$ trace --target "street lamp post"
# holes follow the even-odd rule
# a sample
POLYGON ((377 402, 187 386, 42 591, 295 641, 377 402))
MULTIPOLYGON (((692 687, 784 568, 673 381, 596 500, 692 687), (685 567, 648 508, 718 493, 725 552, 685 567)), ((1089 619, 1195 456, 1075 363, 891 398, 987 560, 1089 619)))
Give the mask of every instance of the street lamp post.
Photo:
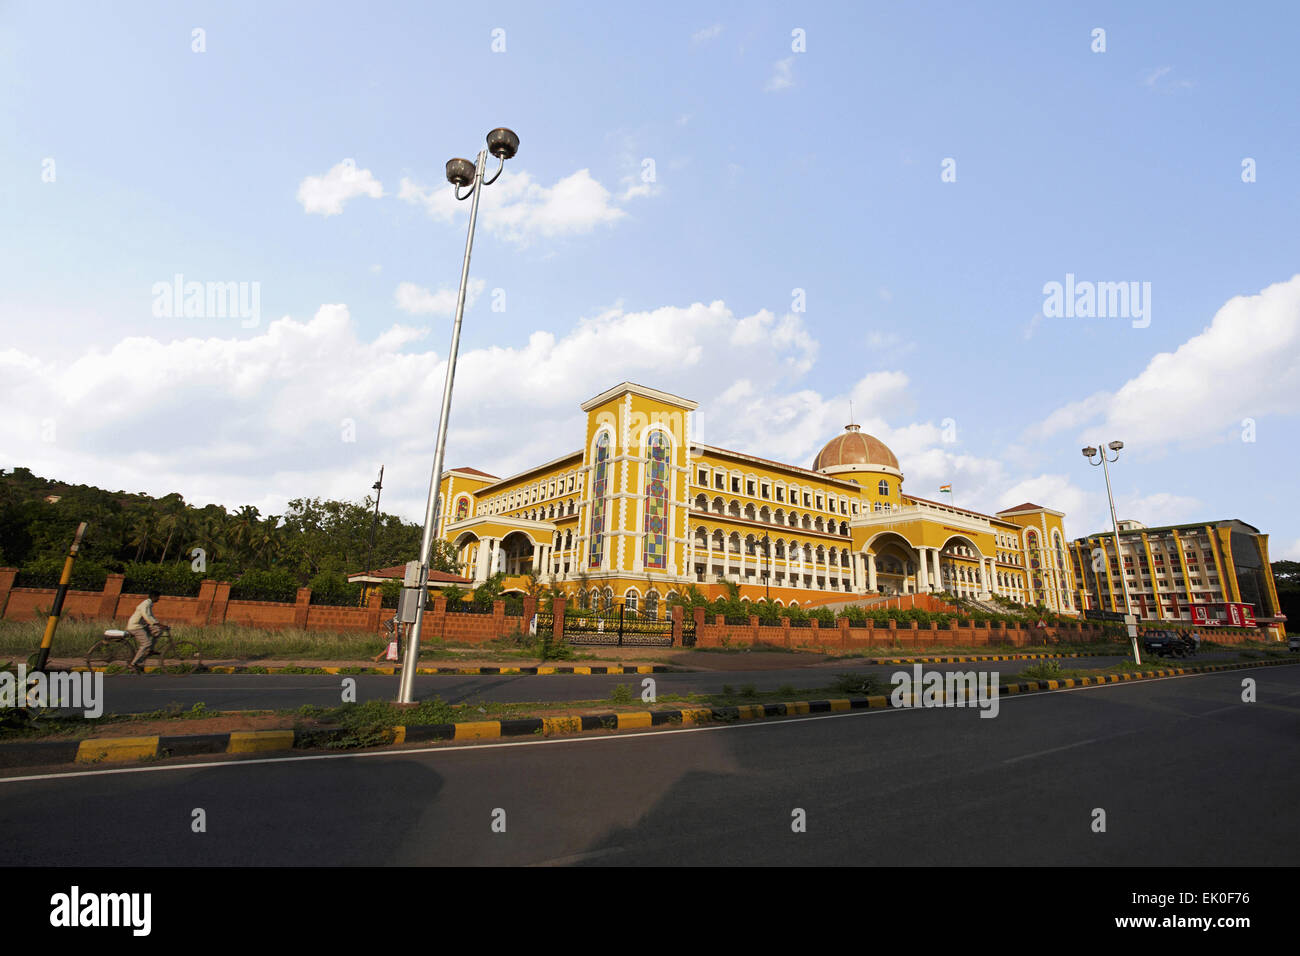
POLYGON ((765 532, 763 538, 764 551, 766 568, 764 576, 765 588, 765 599, 770 606, 771 601, 770 594, 771 558, 771 551, 769 534, 765 532))
POLYGON ((480 196, 483 186, 491 185, 501 174, 505 161, 516 156, 519 144, 519 137, 507 128, 496 128, 487 135, 487 146, 479 152, 475 164, 463 158, 453 158, 446 163, 446 177, 454 187, 456 199, 461 201, 472 197, 471 209, 451 341, 448 356, 433 465, 420 551, 418 607, 410 632, 402 668, 398 703, 412 703, 415 671, 417 667, 423 615, 428 597, 427 585, 433 535, 441 507, 439 488, 444 462, 449 413, 465 302, 470 262, 480 196), (499 160, 499 167, 489 180, 484 178, 489 152, 499 160))
POLYGON ((1125 621, 1132 644, 1135 663, 1141 665, 1137 625, 1133 613, 1121 548, 1117 518, 1107 464, 1118 460, 1119 452, 1123 447, 1123 441, 1113 441, 1104 447, 1089 446, 1082 449, 1082 453, 1092 466, 1101 466, 1104 472, 1115 543, 1115 548, 1125 605, 1125 621), (1115 453, 1114 458, 1107 458, 1107 448, 1115 453))
MULTIPOLYGON (((366 575, 370 576, 373 569, 371 563, 379 513, 379 503, 382 492, 382 483, 384 468, 381 464, 378 480, 372 485, 372 490, 376 491, 375 505, 371 531, 368 545, 367 556, 364 570, 366 575)), ((361 590, 361 606, 365 606, 367 597, 367 589, 363 586, 361 590)))
POLYGON ((375 505, 365 567, 367 574, 372 570, 371 565, 373 549, 377 527, 380 498, 382 494, 382 485, 384 466, 381 467, 377 481, 372 486, 372 490, 376 491, 375 505))

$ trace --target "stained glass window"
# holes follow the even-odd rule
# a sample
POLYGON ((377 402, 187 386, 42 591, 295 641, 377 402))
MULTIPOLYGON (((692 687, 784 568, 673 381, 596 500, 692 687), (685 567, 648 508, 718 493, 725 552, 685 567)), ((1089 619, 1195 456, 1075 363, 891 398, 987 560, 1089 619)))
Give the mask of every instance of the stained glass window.
POLYGON ((664 432, 656 431, 649 436, 647 447, 643 567, 648 570, 664 570, 667 566, 668 475, 669 446, 664 432))
POLYGON ((590 531, 589 558, 589 568, 594 569, 599 568, 602 562, 606 516, 606 491, 609 469, 610 439, 608 432, 603 432, 597 441, 593 483, 593 498, 590 531))
POLYGON ((468 515, 469 505, 469 499, 466 497, 461 497, 457 503, 455 520, 458 521, 464 520, 468 515))

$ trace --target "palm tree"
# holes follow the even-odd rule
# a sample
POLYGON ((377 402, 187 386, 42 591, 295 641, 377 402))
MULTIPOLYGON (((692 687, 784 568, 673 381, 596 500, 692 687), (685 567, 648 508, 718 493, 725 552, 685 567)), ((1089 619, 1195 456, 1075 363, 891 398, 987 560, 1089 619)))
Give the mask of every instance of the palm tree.
POLYGON ((206 514, 202 519, 197 532, 198 546, 203 549, 209 562, 216 561, 220 552, 224 545, 224 515, 206 514))
POLYGON ((254 541, 260 517, 258 509, 250 505, 245 505, 230 520, 227 531, 228 540, 235 552, 235 557, 242 568, 251 562, 254 541))
POLYGON ((256 525, 251 543, 252 548, 259 562, 265 565, 273 563, 283 549, 283 536, 279 526, 279 516, 272 515, 263 519, 256 525))
POLYGON ((136 563, 141 562, 146 551, 153 538, 153 520, 147 512, 140 512, 132 521, 129 540, 129 544, 137 548, 135 558, 136 563))

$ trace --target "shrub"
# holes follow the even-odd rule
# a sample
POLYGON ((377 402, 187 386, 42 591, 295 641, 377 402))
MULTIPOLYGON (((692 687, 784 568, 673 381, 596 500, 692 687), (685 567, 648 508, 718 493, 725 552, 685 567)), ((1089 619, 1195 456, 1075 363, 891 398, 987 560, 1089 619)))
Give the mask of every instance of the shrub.
POLYGON ((876 696, 885 693, 887 688, 880 676, 870 673, 841 673, 836 675, 831 685, 832 689, 840 693, 862 697, 876 696))
POLYGON ((189 562, 179 564, 129 563, 125 566, 123 588, 124 593, 147 593, 155 589, 164 595, 183 596, 194 596, 199 593, 201 581, 209 575, 192 572, 189 562))
POLYGON ((841 612, 840 617, 847 618, 851 626, 857 627, 865 625, 868 619, 868 616, 864 608, 855 605, 847 607, 841 612))
POLYGON ((808 618, 817 620, 820 626, 834 626, 836 621, 836 614, 831 610, 824 607, 818 607, 808 612, 808 618))
MULTIPOLYGON (((15 584, 20 587, 43 588, 57 588, 65 562, 64 558, 47 557, 34 560, 21 565, 15 584)), ((92 561, 82 559, 74 562, 69 587, 74 590, 103 590, 108 572, 106 568, 92 561)))
POLYGON ((274 569, 272 570, 252 570, 244 572, 231 586, 231 599, 250 600, 292 602, 297 598, 298 578, 286 569, 274 569))
POLYGON ((806 626, 808 621, 808 614, 802 607, 796 606, 792 606, 781 609, 781 616, 789 619, 791 626, 806 626))
POLYGON ((312 605, 339 606, 349 606, 354 607, 359 605, 362 587, 360 583, 349 584, 341 572, 321 572, 311 579, 308 586, 312 589, 311 600, 312 605))
POLYGON ((781 617, 780 608, 764 599, 754 603, 753 608, 753 612, 758 616, 760 624, 766 626, 779 625, 781 617))

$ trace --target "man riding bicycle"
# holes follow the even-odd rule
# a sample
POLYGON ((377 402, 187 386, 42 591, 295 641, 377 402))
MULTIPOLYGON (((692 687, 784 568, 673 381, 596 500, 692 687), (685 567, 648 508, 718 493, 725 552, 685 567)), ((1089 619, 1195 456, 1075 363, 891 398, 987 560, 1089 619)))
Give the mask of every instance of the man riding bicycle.
POLYGON ((126 630, 135 640, 138 646, 137 652, 128 665, 137 672, 141 670, 141 662, 145 660, 152 651, 156 635, 162 626, 153 613, 153 604, 160 596, 160 592, 153 590, 148 593, 147 598, 138 605, 129 620, 126 630))

